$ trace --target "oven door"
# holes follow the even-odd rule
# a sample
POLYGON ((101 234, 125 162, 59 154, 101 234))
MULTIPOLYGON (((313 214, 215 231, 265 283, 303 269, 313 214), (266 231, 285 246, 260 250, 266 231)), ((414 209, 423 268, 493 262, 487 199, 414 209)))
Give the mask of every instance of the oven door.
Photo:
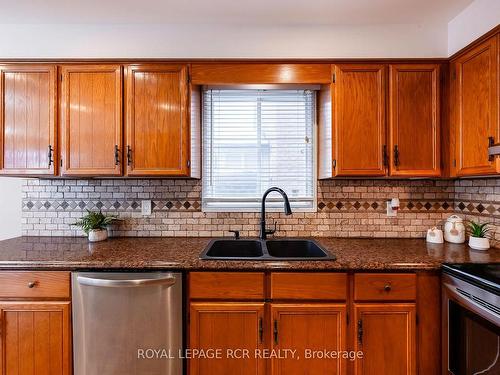
POLYGON ((500 375, 500 300, 498 296, 459 279, 443 274, 443 353, 444 357, 443 374, 464 375, 500 375))

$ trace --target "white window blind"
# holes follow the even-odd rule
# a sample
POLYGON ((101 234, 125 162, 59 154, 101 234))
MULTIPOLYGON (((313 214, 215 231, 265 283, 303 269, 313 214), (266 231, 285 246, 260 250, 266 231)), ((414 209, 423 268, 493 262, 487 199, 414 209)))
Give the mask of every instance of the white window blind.
MULTIPOLYGON (((214 89, 207 88, 203 93, 203 190, 202 195, 203 209, 207 211, 259 211, 262 194, 270 187, 276 186, 285 190, 294 209, 313 210, 315 203, 315 157, 314 153, 315 99, 315 91, 307 89, 214 89)), ((268 207, 283 207, 282 198, 273 192, 268 199, 268 207)))

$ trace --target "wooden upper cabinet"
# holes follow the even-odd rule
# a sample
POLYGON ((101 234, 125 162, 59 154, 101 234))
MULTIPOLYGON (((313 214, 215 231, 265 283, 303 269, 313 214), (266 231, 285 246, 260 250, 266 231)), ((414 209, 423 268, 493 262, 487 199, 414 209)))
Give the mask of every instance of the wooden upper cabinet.
POLYGON ((62 167, 62 176, 121 176, 122 126, 122 74, 120 65, 69 65, 62 67, 62 88, 61 92, 62 98, 61 135, 62 145, 61 149, 62 167))
POLYGON ((288 349, 295 350, 295 358, 271 358, 272 375, 307 374, 334 374, 338 375, 346 373, 346 360, 322 358, 305 358, 308 353, 311 357, 312 351, 320 352, 324 350, 341 352, 347 350, 346 343, 346 306, 342 304, 276 304, 272 303, 271 312, 273 322, 270 334, 273 344, 272 348, 277 352, 288 349))
POLYGON ((56 120, 57 80, 56 67, 52 65, 38 64, 40 65, 0 65, 0 174, 13 175, 54 175, 57 171, 54 161, 56 156, 56 120))
POLYGON ((126 113, 127 175, 132 176, 189 176, 190 164, 189 156, 190 152, 190 141, 188 69, 187 65, 159 64, 155 65, 142 64, 128 66, 126 76, 126 113))
POLYGON ((394 375, 412 375, 416 374, 417 363, 416 358, 416 329, 415 304, 403 304, 382 303, 378 304, 355 304, 355 320, 353 325, 355 342, 354 351, 363 351, 363 358, 355 361, 355 375, 377 375, 381 374, 394 375))
POLYGON ((453 116, 456 129, 456 152, 457 176, 496 174, 500 172, 493 159, 488 159, 488 147, 490 142, 500 142, 499 108, 499 52, 497 36, 493 36, 469 51, 462 55, 452 62, 452 86, 454 90, 451 104, 455 111, 453 116))
POLYGON ((14 374, 36 374, 67 375, 71 374, 71 355, 70 302, 0 302, 0 320, 1 324, 0 337, 0 373, 7 375, 14 374))
POLYGON ((440 161, 440 125, 439 64, 402 64, 390 66, 389 84, 389 98, 390 102, 389 129, 390 175, 405 177, 437 177, 441 174, 440 161))
POLYGON ((189 348, 203 350, 222 349, 222 358, 214 359, 197 357, 189 360, 189 374, 194 375, 231 375, 235 374, 248 375, 263 375, 265 371, 265 364, 263 359, 254 355, 255 351, 264 349, 264 337, 265 333, 264 322, 264 303, 233 303, 190 303, 190 319, 189 348), (242 355, 242 350, 248 350, 248 358, 233 358, 229 355, 228 350, 240 350, 234 355, 242 355))
POLYGON ((383 154, 386 136, 385 124, 386 88, 386 70, 385 65, 343 64, 334 66, 335 82, 333 86, 332 104, 333 110, 332 116, 333 126, 333 160, 334 176, 383 176, 387 173, 383 154))

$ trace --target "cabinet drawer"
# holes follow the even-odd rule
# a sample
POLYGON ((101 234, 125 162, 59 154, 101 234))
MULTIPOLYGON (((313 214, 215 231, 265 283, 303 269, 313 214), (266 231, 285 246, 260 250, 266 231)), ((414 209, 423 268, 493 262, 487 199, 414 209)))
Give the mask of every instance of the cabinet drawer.
POLYGON ((0 272, 0 298, 70 298, 70 272, 59 272, 13 271, 0 272))
POLYGON ((416 299, 416 274, 355 274, 354 279, 354 299, 357 301, 394 300, 409 301, 416 299))
POLYGON ((236 300, 261 300, 265 298, 264 277, 264 273, 250 272, 193 272, 189 274, 189 297, 192 299, 213 299, 236 300))
POLYGON ((271 273, 271 299, 298 299, 321 300, 345 300, 347 293, 347 275, 344 273, 271 273))

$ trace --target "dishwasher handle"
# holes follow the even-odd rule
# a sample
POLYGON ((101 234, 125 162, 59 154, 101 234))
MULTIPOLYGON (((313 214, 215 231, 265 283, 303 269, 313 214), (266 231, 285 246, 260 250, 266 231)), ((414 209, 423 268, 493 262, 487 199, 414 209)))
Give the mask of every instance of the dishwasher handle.
POLYGON ((122 287, 120 288, 150 286, 165 285, 169 287, 175 284, 176 278, 171 276, 159 278, 147 279, 128 279, 124 280, 118 279, 105 279, 95 278, 83 276, 77 276, 77 280, 79 284, 88 286, 101 287, 122 287))

